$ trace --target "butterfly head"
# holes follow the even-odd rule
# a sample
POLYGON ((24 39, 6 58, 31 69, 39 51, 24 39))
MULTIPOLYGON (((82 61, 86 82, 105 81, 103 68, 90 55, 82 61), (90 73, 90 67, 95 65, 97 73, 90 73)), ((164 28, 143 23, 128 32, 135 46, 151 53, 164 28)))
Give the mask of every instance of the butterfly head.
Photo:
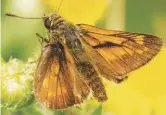
POLYGON ((60 16, 56 13, 52 13, 46 16, 44 16, 44 24, 46 28, 50 30, 51 29, 56 29, 58 25, 64 21, 61 16, 60 16))

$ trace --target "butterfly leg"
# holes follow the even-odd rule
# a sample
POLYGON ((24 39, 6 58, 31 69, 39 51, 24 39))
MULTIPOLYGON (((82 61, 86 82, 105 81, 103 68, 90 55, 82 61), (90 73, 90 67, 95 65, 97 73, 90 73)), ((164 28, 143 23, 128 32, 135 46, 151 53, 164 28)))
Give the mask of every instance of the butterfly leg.
MULTIPOLYGON (((36 34, 41 45, 44 43, 42 42, 47 42, 48 44, 48 40, 40 35, 41 34, 37 33, 36 34)), ((39 61, 39 57, 37 60, 30 62, 31 64, 36 63, 39 61)))
POLYGON ((40 43, 42 46, 43 42, 49 43, 47 42, 49 42, 46 38, 42 37, 39 33, 36 33, 36 37, 37 36, 40 43))

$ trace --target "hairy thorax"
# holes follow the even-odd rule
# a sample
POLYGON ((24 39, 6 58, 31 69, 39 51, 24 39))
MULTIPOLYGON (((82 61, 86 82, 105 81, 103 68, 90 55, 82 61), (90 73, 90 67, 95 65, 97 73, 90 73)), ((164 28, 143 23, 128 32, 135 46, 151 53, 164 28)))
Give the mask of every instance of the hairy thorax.
POLYGON ((74 56, 75 59, 81 61, 81 60, 83 61, 85 57, 84 52, 85 54, 85 52, 80 40, 79 39, 80 35, 81 36, 80 32, 77 31, 79 31, 78 28, 67 22, 63 20, 64 21, 62 21, 58 23, 57 22, 56 28, 55 26, 53 30, 52 28, 49 32, 50 39, 54 40, 51 42, 58 42, 56 41, 60 42, 68 47, 70 51, 74 56))

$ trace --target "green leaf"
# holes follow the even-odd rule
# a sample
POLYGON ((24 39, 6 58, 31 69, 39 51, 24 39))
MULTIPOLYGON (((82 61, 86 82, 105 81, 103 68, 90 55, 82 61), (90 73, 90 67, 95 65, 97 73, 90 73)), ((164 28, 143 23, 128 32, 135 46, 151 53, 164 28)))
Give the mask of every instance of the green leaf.
POLYGON ((102 115, 102 105, 101 105, 90 115, 102 115))
POLYGON ((19 101, 15 107, 16 109, 20 109, 28 106, 32 104, 35 100, 35 98, 33 94, 26 94, 25 98, 26 96, 26 98, 20 101, 19 101))

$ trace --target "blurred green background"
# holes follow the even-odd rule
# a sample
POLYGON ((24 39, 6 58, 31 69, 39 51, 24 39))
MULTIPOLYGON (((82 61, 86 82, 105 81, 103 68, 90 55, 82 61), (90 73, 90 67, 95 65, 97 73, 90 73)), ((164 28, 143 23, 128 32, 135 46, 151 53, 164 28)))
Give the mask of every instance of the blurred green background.
MULTIPOLYGON (((41 49, 40 43, 38 41, 35 33, 39 33, 44 37, 47 32, 43 24, 43 20, 25 20, 8 17, 4 17, 6 12, 11 12, 22 16, 31 17, 36 17, 43 16, 44 12, 48 12, 47 6, 44 4, 46 3, 41 0, 2 0, 2 10, 1 14, 2 20, 2 38, 1 42, 2 52, 2 58, 7 62, 11 56, 18 59, 22 60, 26 62, 28 58, 40 53, 41 49)), ((166 40, 166 0, 110 0, 107 4, 102 16, 95 22, 96 26, 109 29, 119 30, 123 30, 131 32, 146 33, 152 34, 158 36, 163 39, 164 43, 166 40)), ((64 114, 62 111, 53 111, 42 107, 37 103, 35 103, 22 109, 16 111, 14 110, 11 111, 4 108, 2 108, 2 115, 57 115, 55 114, 61 115, 66 114, 70 115, 85 114, 100 115, 102 110, 102 106, 98 103, 94 102, 86 102, 82 105, 82 109, 74 109, 72 108, 64 114)), ((166 115, 166 111, 159 114, 155 113, 151 107, 149 112, 134 114, 137 115, 166 115)), ((103 112, 103 114, 108 115, 131 115, 126 113, 122 114, 117 112, 112 112, 110 109, 110 112, 103 112)), ((118 104, 116 107, 114 106, 118 112, 118 104)), ((82 5, 84 9, 87 7, 82 5)), ((162 102, 166 105, 166 101, 162 102)), ((84 15, 86 19, 86 14, 84 14, 84 15)), ((60 4, 58 3, 57 7, 60 4)), ((94 4, 95 6, 95 1, 94 4)))

